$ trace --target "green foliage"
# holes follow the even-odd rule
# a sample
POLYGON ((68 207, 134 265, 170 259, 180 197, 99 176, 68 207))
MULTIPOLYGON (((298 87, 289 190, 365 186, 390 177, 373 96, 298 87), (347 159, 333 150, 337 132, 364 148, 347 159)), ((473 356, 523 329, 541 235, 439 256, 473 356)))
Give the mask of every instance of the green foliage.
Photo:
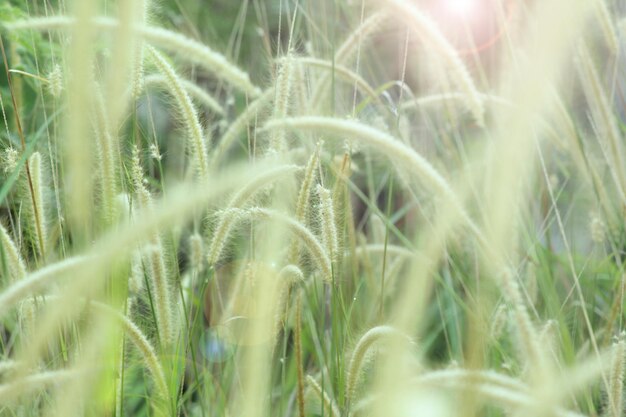
POLYGON ((427 416, 488 415, 618 416, 623 412, 626 174, 622 93, 626 87, 620 52, 626 22, 618 3, 603 0, 471 1, 476 8, 460 15, 453 1, 277 0, 87 0, 61 1, 10 0, 0 3, 0 31, 4 53, 0 75, 0 415, 221 416, 427 416))

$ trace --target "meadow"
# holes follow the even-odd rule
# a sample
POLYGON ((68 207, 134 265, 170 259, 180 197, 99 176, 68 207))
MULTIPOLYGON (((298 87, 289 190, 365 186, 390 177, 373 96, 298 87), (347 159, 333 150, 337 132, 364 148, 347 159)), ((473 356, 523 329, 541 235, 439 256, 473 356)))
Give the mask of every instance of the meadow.
POLYGON ((624 415, 626 244, 626 3, 617 0, 3 0, 0 11, 0 416, 43 416, 448 417, 499 416, 616 417, 624 415))

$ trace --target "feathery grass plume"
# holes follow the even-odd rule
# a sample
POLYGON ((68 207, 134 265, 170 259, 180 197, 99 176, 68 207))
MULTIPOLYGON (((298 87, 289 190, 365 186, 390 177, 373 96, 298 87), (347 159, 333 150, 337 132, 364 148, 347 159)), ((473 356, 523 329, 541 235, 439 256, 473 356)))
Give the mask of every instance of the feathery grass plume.
POLYGON ((271 104, 274 98, 274 89, 269 88, 251 103, 245 109, 235 120, 231 122, 210 156, 210 167, 213 169, 221 162, 226 153, 239 136, 253 120, 255 120, 259 114, 263 109, 271 104))
POLYGON ((339 254, 336 222, 333 203, 330 191, 318 184, 317 187, 317 192, 319 199, 319 207, 318 220, 320 224, 322 232, 322 244, 326 247, 332 261, 336 261, 339 254))
MULTIPOLYGON (((172 311, 172 298, 169 286, 165 252, 159 233, 155 231, 150 238, 151 244, 134 254, 131 261, 131 276, 128 289, 137 294, 143 289, 144 276, 147 275, 151 284, 151 295, 154 296, 155 311, 159 336, 164 347, 170 346, 173 341, 175 332, 172 322, 173 318, 172 311)), ((145 185, 145 181, 139 157, 139 149, 135 146, 132 151, 131 166, 131 179, 133 183, 134 191, 140 206, 147 213, 152 210, 152 197, 145 185)))
POLYGON ((301 293, 297 295, 296 307, 295 330, 294 338, 296 366, 297 370, 297 398, 299 417, 305 417, 304 383, 304 369, 303 364, 302 341, 302 325, 301 321, 302 309, 302 295, 301 293))
POLYGON ((204 243, 202 237, 199 233, 193 233, 189 238, 189 258, 191 266, 194 271, 200 271, 203 269, 204 251, 204 243))
MULTIPOLYGON (((320 152, 322 146, 322 142, 318 142, 316 149, 308 160, 305 170, 304 178, 303 178, 299 192, 296 206, 295 219, 302 224, 307 224, 307 220, 310 196, 315 180, 318 169, 320 152)), ((294 242, 290 250, 289 258, 290 262, 295 263, 299 262, 299 244, 294 242)))
POLYGON ((411 343, 411 339, 404 333, 390 326, 384 325, 377 326, 367 331, 358 341, 353 351, 348 368, 346 382, 346 403, 349 404, 354 400, 359 381, 362 376, 362 370, 367 354, 374 345, 380 342, 387 341, 398 341, 411 343))
POLYGON ((458 88, 467 94, 468 99, 467 106, 471 112, 475 121, 480 127, 484 127, 484 113, 485 113, 483 100, 476 87, 467 69, 461 59, 457 51, 442 34, 433 20, 423 13, 414 5, 405 0, 385 0, 385 2, 395 9, 397 16, 405 21, 422 41, 435 52, 439 54, 446 63, 454 82, 458 88))
MULTIPOLYGON (((471 385, 478 384, 488 386, 496 390, 505 390, 514 393, 519 393, 528 396, 531 392, 531 388, 527 385, 515 378, 489 370, 469 370, 460 368, 457 366, 451 366, 446 369, 442 370, 431 371, 420 376, 413 378, 412 385, 423 386, 428 386, 428 383, 432 381, 433 385, 440 386, 448 386, 450 387, 457 386, 461 389, 463 385, 471 385)), ((378 400, 379 394, 375 394, 358 401, 355 405, 350 407, 352 414, 357 415, 369 408, 378 400)))
POLYGON ((0 385, 0 404, 5 405, 13 404, 19 398, 27 394, 32 395, 33 391, 42 390, 50 386, 61 384, 71 379, 79 378, 82 373, 74 370, 52 370, 30 375, 15 379, 0 385))
POLYGON ((17 281, 23 278, 26 274, 26 267, 24 262, 17 247, 2 223, 0 223, 0 273, 4 274, 5 270, 8 274, 7 278, 9 282, 17 281))
MULTIPOLYGON (((192 98, 196 99, 197 101, 208 109, 221 116, 223 116, 225 112, 221 104, 207 92, 194 83, 188 80, 179 78, 179 81, 182 86, 192 98)), ((170 87, 169 80, 166 76, 156 74, 152 74, 144 78, 144 86, 159 86, 170 87)))
POLYGON ((144 288, 145 280, 145 276, 147 276, 147 272, 145 266, 145 254, 141 251, 134 251, 131 257, 131 270, 128 285, 128 289, 129 297, 134 297, 139 295, 143 292, 144 288))
POLYGON ((304 275, 300 269, 300 268, 295 265, 288 265, 283 267, 279 273, 276 300, 276 324, 274 334, 278 335, 281 328, 282 328, 287 316, 289 296, 294 285, 304 282, 304 275))
POLYGON ((438 387, 467 392, 478 395, 484 399, 498 405, 502 406, 506 409, 517 410, 534 410, 539 409, 548 411, 552 415, 560 417, 583 417, 583 415, 573 411, 565 410, 555 405, 547 403, 539 403, 536 398, 526 391, 521 389, 515 385, 512 387, 494 385, 488 380, 484 382, 477 379, 475 374, 458 371, 453 374, 452 371, 434 371, 416 378, 411 383, 412 386, 433 388, 438 387))
POLYGON ((307 374, 306 379, 308 384, 313 390, 317 395, 322 405, 323 409, 320 414, 327 415, 331 417, 340 417, 341 415, 340 411, 335 403, 328 394, 328 390, 322 390, 322 388, 316 380, 311 376, 307 374))
POLYGON ((0 155, 0 165, 4 174, 9 174, 13 172, 16 168, 18 163, 19 157, 19 153, 14 147, 10 146, 5 149, 2 155, 0 155))
POLYGON ((100 180, 102 211, 102 215, 106 224, 111 224, 117 216, 115 210, 117 206, 115 200, 119 191, 117 166, 118 168, 119 143, 114 138, 104 98, 100 87, 94 80, 94 105, 95 109, 94 124, 95 135, 97 140, 96 146, 98 163, 100 167, 100 180))
POLYGON ((620 417, 623 413, 623 392, 624 370, 624 362, 626 358, 626 343, 624 339, 625 335, 622 333, 617 341, 613 345, 613 352, 612 365, 609 384, 610 391, 609 394, 609 401, 610 415, 613 417, 620 417))
POLYGON ((48 81, 46 85, 48 91, 52 97, 56 98, 60 97, 62 93, 64 88, 63 81, 63 73, 61 68, 59 64, 55 64, 46 77, 48 81))
POLYGON ((37 328, 38 337, 33 346, 27 350, 35 352, 41 350, 45 341, 54 336, 59 323, 78 312, 72 301, 77 297, 93 297, 104 281, 105 274, 111 262, 127 256, 129 249, 141 244, 155 233, 189 219, 196 214, 198 209, 206 207, 209 201, 244 183, 251 176, 259 175, 270 167, 266 161, 259 160, 255 165, 244 170, 239 165, 214 178, 208 179, 202 184, 186 184, 170 190, 165 198, 152 210, 143 210, 135 215, 136 221, 118 230, 109 232, 98 240, 86 255, 72 258, 43 268, 7 288, 0 295, 0 316, 26 295, 38 290, 54 280, 70 277, 72 285, 67 286, 62 296, 62 303, 43 318, 37 328))
MULTIPOLYGON (((353 255, 358 258, 368 258, 374 255, 381 255, 386 253, 388 257, 389 256, 394 256, 409 259, 416 255, 415 253, 408 249, 402 246, 391 244, 377 243, 369 244, 355 248, 353 255)), ((373 215, 371 218, 374 219, 373 215)))
POLYGON ((165 59, 152 47, 145 48, 160 72, 167 78, 168 85, 171 93, 175 99, 180 113, 185 123, 190 146, 193 151, 192 155, 195 159, 197 173, 200 178, 204 178, 208 175, 207 154, 207 150, 203 133, 202 128, 199 121, 197 112, 188 94, 175 71, 165 59))
POLYGON ((501 274, 499 282, 504 296, 511 305, 514 322, 517 332, 520 353, 528 364, 535 376, 540 372, 546 372, 547 362, 543 351, 539 344, 540 343, 538 335, 529 315, 523 300, 519 286, 512 270, 507 267, 501 274))
POLYGON ((29 274, 22 279, 5 288, 0 295, 0 319, 10 309, 30 294, 34 293, 41 290, 51 282, 69 274, 77 271, 89 264, 93 257, 81 256, 75 256, 39 269, 29 274))
POLYGON ((305 131, 311 130, 330 133, 329 139, 343 140, 347 137, 357 139, 362 143, 371 146, 386 156, 402 174, 407 171, 450 203, 459 212, 466 223, 475 234, 480 234, 456 195, 445 179, 435 169, 428 161, 412 149, 395 139, 391 135, 361 123, 354 121, 328 117, 314 116, 302 116, 304 117, 289 118, 281 120, 271 120, 266 123, 264 129, 282 128, 287 127, 294 130, 305 131))
POLYGON ((0 375, 4 376, 8 373, 20 368, 20 364, 12 360, 4 360, 0 361, 0 375))
POLYGON ((296 220, 282 213, 269 209, 256 207, 246 210, 246 214, 253 218, 269 219, 282 222, 301 242, 307 249, 312 258, 322 273, 324 280, 329 281, 332 279, 332 270, 330 258, 322 245, 308 228, 296 220))
POLYGON ((557 320, 549 319, 543 326, 538 333, 539 343, 548 357, 552 360, 554 366, 557 366, 559 361, 559 328, 557 320))
POLYGON ((584 43, 579 44, 577 59, 578 63, 577 68, 585 96, 590 107, 598 139, 603 147, 608 145, 607 154, 612 156, 609 164, 611 173, 618 188, 620 196, 623 202, 626 203, 626 164, 620 131, 612 107, 600 80, 594 64, 584 43))
MULTIPOLYGON (((135 99, 141 95, 146 81, 144 77, 144 46, 141 39, 136 39, 135 42, 133 54, 132 77, 132 94, 135 99)), ((147 20, 150 8, 150 0, 138 0, 134 2, 135 8, 134 12, 135 18, 139 17, 137 24, 143 26, 147 25, 147 20)))
MULTIPOLYGON (((294 67, 294 60, 290 52, 287 56, 279 61, 279 68, 275 83, 275 91, 273 118, 278 119, 285 118, 288 114, 292 90, 294 67)), ((278 129, 271 135, 270 151, 281 154, 287 150, 288 146, 286 142, 286 133, 283 129, 278 129)))
POLYGON ((28 298, 19 303, 18 308, 18 316, 20 332, 20 339, 23 341, 22 344, 28 343, 28 340, 32 337, 36 336, 34 333, 38 310, 40 302, 45 301, 45 297, 40 298, 42 299, 28 298))
POLYGON ((145 186, 146 181, 144 176, 139 153, 139 150, 137 146, 133 146, 132 150, 130 174, 135 194, 139 203, 139 207, 145 210, 149 210, 152 205, 152 198, 149 191, 145 186))
POLYGON ((168 273, 165 261, 165 255, 162 245, 154 245, 146 248, 146 254, 149 264, 149 275, 151 287, 151 297, 153 297, 153 302, 156 318, 159 336, 163 349, 172 346, 175 336, 175 330, 173 322, 173 311, 171 290, 169 284, 168 273))
POLYGON ((506 324, 509 320, 509 312, 507 306, 504 304, 500 304, 496 309, 492 317, 489 334, 492 341, 498 340, 502 334, 506 324))
MULTIPOLYGON (((155 395, 151 397, 156 399, 159 406, 165 406, 169 397, 169 393, 166 379, 163 367, 154 349, 142 331, 126 316, 111 306, 93 300, 80 298, 79 300, 84 302, 85 307, 93 311, 98 319, 103 320, 108 320, 121 328, 122 332, 135 347, 143 360, 144 364, 151 376, 155 387, 155 395)), ((81 348, 87 350, 94 347, 98 348, 98 344, 102 344, 103 340, 94 339, 93 336, 83 343, 91 343, 91 346, 82 346, 81 348)), ((75 367, 79 369, 87 364, 83 358, 77 357, 77 361, 83 361, 82 366, 80 362, 75 367)), ((46 298, 55 298, 61 302, 63 297, 54 295, 46 298)), ((102 326, 95 324, 96 329, 103 330, 102 326)), ((99 334, 111 334, 109 331, 105 331, 99 334)), ((89 356, 89 353, 80 352, 85 355, 89 356)), ((111 369, 107 367, 105 370, 111 369)))
POLYGON ((94 60, 96 55, 94 44, 97 30, 90 23, 96 12, 96 7, 93 1, 74 2, 71 9, 75 16, 73 20, 74 24, 69 28, 69 42, 66 46, 64 59, 69 76, 66 83, 67 109, 64 113, 64 137, 62 143, 65 198, 66 202, 64 216, 67 221, 67 225, 73 232, 73 239, 84 244, 92 237, 93 213, 93 182, 92 177, 94 145, 91 139, 89 122, 84 111, 90 107, 94 60))
POLYGON ((34 225, 34 232, 35 245, 39 255, 43 260, 46 256, 46 248, 48 241, 48 226, 46 220, 46 207, 44 204, 44 177, 41 154, 35 151, 30 157, 28 161, 30 172, 30 181, 29 188, 32 183, 32 190, 29 190, 30 198, 27 198, 27 218, 29 223, 27 227, 34 225))
POLYGON ((150 157, 159 163, 162 159, 162 155, 159 150, 157 143, 153 143, 149 145, 149 149, 150 157))
POLYGON ((217 77, 228 82, 237 88, 253 97, 261 95, 261 90, 252 83, 248 74, 231 63, 222 55, 212 50, 207 46, 177 33, 162 28, 146 26, 139 28, 139 33, 149 42, 159 47, 175 53, 181 57, 212 71, 217 77))
POLYGON ((166 399, 169 397, 165 375, 161 363, 156 354, 154 349, 140 329, 127 317, 107 305, 96 302, 90 301, 88 306, 113 318, 121 325, 122 329, 131 342, 132 342, 140 353, 148 370, 152 376, 159 395, 161 399, 166 399))
MULTIPOLYGON (((185 36, 163 28, 148 26, 135 26, 135 29, 144 40, 152 45, 174 53, 179 57, 202 67, 212 72, 217 77, 231 84, 235 87, 253 97, 260 95, 262 91, 252 83, 248 74, 231 63, 221 54, 214 51, 207 46, 185 36)), ((23 20, 18 20, 4 24, 5 28, 11 31, 29 29, 40 31, 70 29, 76 25, 76 18, 58 15, 56 16, 31 18, 23 20)), ((90 22, 96 29, 112 31, 119 27, 119 22, 115 19, 104 17, 95 17, 90 22)))
MULTIPOLYGON (((456 390, 463 390, 478 394, 485 399, 511 409, 528 409, 545 406, 545 404, 538 404, 537 398, 532 396, 534 387, 529 386, 518 379, 489 370, 471 370, 455 367, 447 369, 428 372, 412 379, 409 385, 415 388, 424 387, 432 388, 438 387, 456 390)), ((556 405, 561 399, 571 395, 607 369, 607 354, 600 357, 594 355, 592 360, 565 372, 560 382, 553 386, 557 389, 549 394, 555 395, 549 411, 560 417, 582 417, 582 414, 560 408, 556 405)), ((350 410, 356 413, 366 409, 378 399, 369 397, 350 410)))
POLYGON ((207 264, 214 268, 220 259, 228 241, 232 230, 244 217, 243 212, 240 208, 230 207, 216 213, 219 219, 218 223, 213 233, 207 256, 207 264))
POLYGON ((454 384, 483 384, 524 394, 531 394, 531 387, 516 378, 490 370, 479 370, 465 369, 457 367, 452 367, 444 370, 431 371, 415 378, 416 382, 426 383, 424 381, 439 381, 443 382, 447 381, 454 384))
POLYGON ((270 209, 257 207, 243 210, 232 208, 227 210, 227 214, 234 219, 233 223, 249 219, 260 219, 278 221, 283 223, 300 241, 308 251, 326 281, 330 281, 332 277, 332 272, 331 261, 322 245, 308 228, 296 220, 283 213, 270 209))
POLYGON ((606 43, 610 51, 614 56, 618 54, 619 50, 619 42, 611 16, 611 14, 605 0, 593 0, 597 19, 604 37, 606 43))
POLYGON ((207 257, 209 265, 214 266, 219 260, 229 237, 232 227, 240 220, 237 216, 237 212, 230 210, 243 208, 255 195, 265 187, 280 179, 301 169, 300 167, 293 165, 283 165, 268 171, 256 177, 251 181, 240 189, 231 199, 226 209, 222 211, 217 224, 214 230, 209 248, 207 257))
POLYGON ((606 225, 598 212, 592 212, 590 215, 589 230, 591 239, 594 243, 601 244, 605 241, 606 235, 606 225))
MULTIPOLYGON (((352 205, 348 185, 352 169, 352 161, 349 153, 345 151, 339 162, 334 168, 335 176, 335 182, 332 194, 336 222, 336 226, 338 233, 338 262, 340 266, 346 253, 346 248, 349 248, 350 253, 356 252, 356 236, 352 205)), ((351 266, 353 271, 358 271, 358 262, 355 257, 351 257, 351 266)))

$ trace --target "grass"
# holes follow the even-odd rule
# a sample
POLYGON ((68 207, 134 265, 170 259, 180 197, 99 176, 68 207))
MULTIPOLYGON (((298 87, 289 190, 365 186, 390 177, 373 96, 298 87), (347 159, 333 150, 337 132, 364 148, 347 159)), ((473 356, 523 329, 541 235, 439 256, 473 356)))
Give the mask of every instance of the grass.
POLYGON ((0 416, 74 415, 211 417, 216 416, 469 416, 480 415, 621 416, 624 411, 626 198, 624 87, 624 6, 613 0, 471 0, 462 14, 453 0, 251 0, 233 1, 9 0, 0 5, 0 109, 0 416))

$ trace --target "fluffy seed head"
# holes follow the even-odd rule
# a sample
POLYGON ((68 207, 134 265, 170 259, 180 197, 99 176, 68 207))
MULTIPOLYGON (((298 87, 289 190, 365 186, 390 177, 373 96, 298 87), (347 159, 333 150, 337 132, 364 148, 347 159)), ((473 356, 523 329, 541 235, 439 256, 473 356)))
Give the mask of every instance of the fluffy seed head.
POLYGON ((19 159, 19 155, 17 150, 12 147, 8 147, 4 152, 0 161, 2 166, 2 171, 6 174, 13 172, 17 166, 17 163, 19 159))
POLYGON ((63 85, 63 73, 61 68, 59 64, 55 64, 52 69, 48 74, 47 78, 48 82, 47 87, 48 91, 53 97, 58 98, 60 97, 63 91, 64 86, 63 85))

